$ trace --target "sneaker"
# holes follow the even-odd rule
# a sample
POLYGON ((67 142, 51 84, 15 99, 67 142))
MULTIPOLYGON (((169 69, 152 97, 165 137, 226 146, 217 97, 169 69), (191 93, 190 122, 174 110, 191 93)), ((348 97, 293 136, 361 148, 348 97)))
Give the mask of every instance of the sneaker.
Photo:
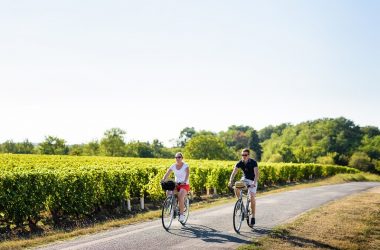
POLYGON ((183 221, 184 223, 185 217, 182 213, 179 217, 179 221, 182 223, 183 221))
POLYGON ((251 219, 251 223, 250 223, 252 226, 255 225, 255 218, 253 216, 251 219))

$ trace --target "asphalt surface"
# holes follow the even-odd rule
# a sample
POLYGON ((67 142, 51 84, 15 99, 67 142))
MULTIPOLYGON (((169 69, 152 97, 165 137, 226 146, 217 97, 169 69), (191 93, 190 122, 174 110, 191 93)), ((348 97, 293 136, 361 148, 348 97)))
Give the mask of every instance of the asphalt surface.
POLYGON ((82 236, 75 239, 51 244, 39 249, 92 249, 193 249, 233 249, 242 244, 249 243, 253 237, 259 237, 266 234, 275 226, 283 223, 310 209, 318 207, 328 202, 359 192, 364 191, 370 188, 380 186, 380 182, 356 182, 325 186, 304 189, 285 192, 264 196, 257 199, 256 225, 253 229, 249 228, 244 221, 239 235, 233 229, 232 218, 234 203, 227 203, 223 205, 204 210, 190 212, 190 216, 186 226, 182 226, 178 221, 174 221, 169 231, 165 231, 161 224, 161 220, 156 220, 148 222, 131 225, 87 236, 82 236))

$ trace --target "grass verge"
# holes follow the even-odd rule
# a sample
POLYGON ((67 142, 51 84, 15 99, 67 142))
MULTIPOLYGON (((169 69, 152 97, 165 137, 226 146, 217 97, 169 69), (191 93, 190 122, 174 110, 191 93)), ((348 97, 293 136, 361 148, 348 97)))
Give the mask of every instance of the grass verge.
POLYGON ((375 188, 365 192, 355 194, 310 211, 302 215, 294 221, 284 225, 277 227, 268 235, 255 241, 250 245, 246 245, 239 248, 241 250, 253 249, 258 250, 267 250, 313 249, 380 249, 380 188, 375 188))
MULTIPOLYGON (((144 213, 138 214, 132 217, 112 220, 96 223, 90 226, 76 228, 68 230, 61 230, 57 229, 45 230, 45 232, 40 235, 35 235, 28 238, 13 239, 0 242, 0 249, 17 249, 28 248, 47 244, 61 240, 65 240, 83 235, 86 235, 127 225, 159 218, 160 216, 160 211, 150 211, 144 213)), ((269 188, 262 192, 257 193, 259 197, 264 195, 316 186, 336 184, 353 181, 380 181, 380 176, 366 173, 361 173, 357 174, 341 174, 322 180, 305 183, 295 183, 283 186, 273 187, 269 188)), ((191 210, 205 209, 210 207, 236 201, 231 197, 223 197, 221 198, 211 199, 191 204, 191 210)))

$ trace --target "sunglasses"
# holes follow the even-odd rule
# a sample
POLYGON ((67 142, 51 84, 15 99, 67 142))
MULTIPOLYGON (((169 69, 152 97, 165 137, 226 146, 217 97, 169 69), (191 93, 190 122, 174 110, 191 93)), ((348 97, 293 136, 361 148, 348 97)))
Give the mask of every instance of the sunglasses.
POLYGON ((248 154, 242 154, 242 156, 248 156, 248 154))
POLYGON ((177 159, 181 159, 183 157, 174 157, 177 159))

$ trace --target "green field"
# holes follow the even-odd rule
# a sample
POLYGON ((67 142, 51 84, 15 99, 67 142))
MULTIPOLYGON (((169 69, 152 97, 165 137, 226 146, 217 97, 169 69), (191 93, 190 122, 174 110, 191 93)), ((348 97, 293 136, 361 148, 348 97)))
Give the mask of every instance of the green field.
MULTIPOLYGON (((161 189, 159 182, 167 169, 174 161, 170 159, 122 158, 105 157, 24 155, 0 154, 0 213, 1 225, 6 226, 14 225, 21 226, 27 223, 32 227, 47 213, 57 225, 63 219, 75 219, 91 216, 103 210, 125 209, 126 200, 144 197, 150 201, 158 201, 164 197, 164 193, 161 189)), ((259 163, 260 174, 259 187, 262 188, 294 181, 299 181, 317 179, 332 176, 338 173, 355 173, 359 170, 339 166, 315 164, 269 163, 259 163)), ((228 193, 227 183, 235 161, 187 160, 191 170, 190 181, 194 195, 200 195, 205 193, 207 188, 211 188, 219 193, 228 193)))

